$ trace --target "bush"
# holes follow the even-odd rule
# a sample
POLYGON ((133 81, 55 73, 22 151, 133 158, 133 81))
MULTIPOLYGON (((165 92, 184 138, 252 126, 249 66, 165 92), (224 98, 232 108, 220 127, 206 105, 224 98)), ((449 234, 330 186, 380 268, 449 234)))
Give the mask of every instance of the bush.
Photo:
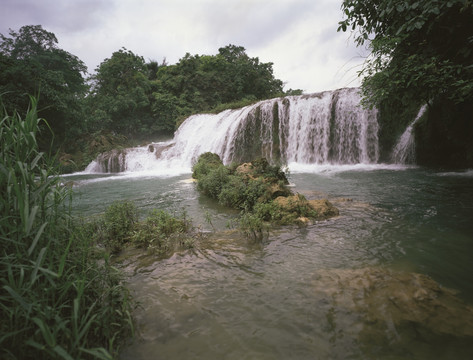
POLYGON ((207 195, 212 198, 217 199, 222 190, 224 186, 228 181, 229 171, 225 166, 221 165, 220 166, 210 169, 208 173, 199 175, 197 187, 201 191, 207 195))
POLYGON ((197 163, 193 167, 193 172, 192 177, 196 179, 200 179, 202 177, 206 175, 212 170, 224 165, 222 161, 218 155, 210 152, 208 152, 199 156, 197 163))
POLYGON ((282 208, 274 202, 272 201, 267 203, 259 203, 255 205, 254 210, 255 215, 264 221, 272 222, 276 222, 278 223, 282 220, 283 216, 282 208))
POLYGON ((225 182, 222 186, 221 190, 218 195, 218 199, 220 204, 233 208, 239 209, 243 209, 246 198, 245 199, 245 194, 247 190, 247 185, 240 176, 233 175, 229 175, 225 182))
POLYGON ((280 165, 270 165, 267 160, 268 159, 262 158, 255 159, 251 163, 252 167, 252 171, 251 173, 255 176, 260 176, 264 178, 266 182, 273 183, 281 182, 285 185, 289 184, 286 174, 287 170, 283 171, 280 165))
POLYGON ((113 253, 117 253, 121 251, 124 245, 129 241, 138 220, 138 212, 136 207, 131 201, 116 201, 106 209, 103 219, 102 236, 101 241, 107 249, 113 253))
POLYGON ((164 254, 179 247, 184 247, 189 248, 193 246, 193 242, 188 233, 191 228, 191 224, 186 218, 185 214, 178 218, 173 216, 162 210, 153 210, 144 222, 140 223, 137 230, 133 235, 132 240, 135 245, 149 249, 160 254, 164 254))
POLYGON ((255 205, 259 202, 266 202, 271 200, 271 196, 268 190, 267 185, 262 178, 257 178, 257 179, 249 181, 246 190, 244 194, 245 201, 244 202, 244 209, 248 211, 252 211, 255 205))
POLYGON ((257 214, 249 212, 244 212, 239 220, 239 225, 240 231, 242 231, 245 236, 255 241, 262 241, 264 237, 265 232, 267 233, 269 229, 268 224, 264 222, 262 218, 260 218, 257 214))

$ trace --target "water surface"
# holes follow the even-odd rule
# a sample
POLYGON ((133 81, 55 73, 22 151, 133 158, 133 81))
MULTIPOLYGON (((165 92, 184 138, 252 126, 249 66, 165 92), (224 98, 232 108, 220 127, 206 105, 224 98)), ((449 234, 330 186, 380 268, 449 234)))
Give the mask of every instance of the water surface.
POLYGON ((237 215, 198 194, 188 175, 167 178, 135 175, 73 177, 79 197, 73 205, 77 213, 92 214, 102 212, 113 200, 126 199, 134 200, 144 214, 151 208, 160 208, 178 212, 184 210, 205 232, 213 229, 206 219, 210 217, 216 230, 197 243, 194 249, 179 252, 168 259, 159 259, 132 251, 122 265, 129 276, 129 287, 142 306, 136 312, 137 336, 122 352, 120 359, 468 359, 473 357, 473 276, 471 270, 473 251, 473 174, 469 172, 437 172, 418 168, 370 167, 332 167, 294 170, 290 178, 294 190, 310 198, 328 197, 340 210, 339 217, 304 227, 273 229, 262 243, 254 243, 242 238, 237 231, 225 231, 227 223, 237 215))

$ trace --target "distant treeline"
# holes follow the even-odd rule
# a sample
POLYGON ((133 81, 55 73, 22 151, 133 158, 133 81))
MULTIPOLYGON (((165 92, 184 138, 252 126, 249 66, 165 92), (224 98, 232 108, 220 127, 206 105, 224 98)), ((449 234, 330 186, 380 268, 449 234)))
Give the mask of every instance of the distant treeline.
MULTIPOLYGON (((142 138, 175 131, 177 122, 194 113, 210 111, 214 109, 241 105, 280 95, 302 93, 301 89, 283 92, 283 82, 273 76, 273 63, 261 63, 258 58, 249 57, 242 46, 229 45, 219 49, 217 55, 192 55, 188 53, 175 64, 170 66, 164 59, 160 64, 156 61, 145 61, 143 57, 123 48, 115 52, 98 66, 93 74, 88 76, 86 65, 76 56, 59 48, 54 34, 43 29, 41 25, 23 27, 17 32, 11 29, 8 37, 0 33, 0 89, 3 105, 10 114, 15 111, 26 113, 29 102, 28 93, 39 97, 39 115, 46 119, 54 135, 53 144, 67 153, 76 145, 78 140, 91 135, 115 134, 133 138, 142 138)), ((45 146, 51 144, 51 132, 44 132, 42 138, 45 146)))

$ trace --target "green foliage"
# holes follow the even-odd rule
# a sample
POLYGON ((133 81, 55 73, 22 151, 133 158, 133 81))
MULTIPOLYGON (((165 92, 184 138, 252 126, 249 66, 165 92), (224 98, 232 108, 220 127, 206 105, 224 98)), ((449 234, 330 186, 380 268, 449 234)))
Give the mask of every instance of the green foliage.
POLYGON ((132 306, 131 298, 123 283, 122 275, 110 265, 107 257, 97 261, 88 231, 70 217, 67 202, 69 190, 61 185, 50 160, 38 149, 37 137, 41 120, 37 118, 36 101, 32 99, 31 108, 23 119, 17 114, 10 116, 2 111, 0 123, 0 242, 2 250, 0 254, 0 358, 5 359, 92 359, 110 359, 116 352, 120 343, 133 329, 130 313, 132 306))
POLYGON ((317 218, 318 216, 317 212, 312 208, 303 195, 299 194, 287 198, 284 207, 275 201, 271 201, 266 203, 257 203, 254 208, 254 213, 263 220, 280 225, 286 225, 298 223, 300 218, 317 218))
POLYGON ((254 208, 254 212, 257 217, 264 221, 269 222, 281 223, 284 214, 281 207, 273 201, 265 203, 257 203, 254 208))
POLYGON ((221 189, 217 197, 220 204, 233 208, 240 209, 244 209, 246 201, 246 194, 248 190, 248 186, 246 182, 240 176, 234 175, 229 175, 225 183, 221 187, 221 189))
POLYGON ((473 13, 473 4, 468 0, 429 0, 425 1, 409 0, 400 1, 386 0, 376 1, 344 0, 341 7, 347 18, 340 22, 339 30, 356 29, 355 41, 359 46, 368 41, 372 52, 371 57, 365 64, 361 74, 366 76, 363 82, 363 88, 369 104, 377 105, 390 98, 405 98, 424 103, 430 102, 440 97, 449 99, 456 103, 470 101, 473 97, 473 29, 470 24, 473 13))
POLYGON ((183 213, 180 217, 175 217, 162 210, 153 210, 147 218, 143 222, 138 224, 137 230, 133 233, 132 241, 136 246, 143 247, 159 254, 165 254, 177 248, 191 248, 193 245, 193 239, 189 235, 192 226, 183 213))
POLYGON ((220 165, 220 166, 210 169, 207 174, 199 176, 197 186, 200 191, 212 198, 217 199, 222 190, 223 186, 228 181, 229 171, 224 165, 220 165))
POLYGON ((162 210, 152 210, 145 220, 141 221, 139 220, 136 206, 131 201, 116 201, 107 208, 104 214, 85 222, 83 227, 88 234, 92 242, 103 247, 111 254, 118 254, 127 246, 134 246, 147 249, 159 255, 166 255, 178 248, 189 248, 193 246, 193 235, 191 234, 192 226, 190 222, 186 217, 185 213, 178 217, 172 215, 162 210))
POLYGON ((193 168, 194 176, 197 180, 197 189, 206 195, 219 201, 220 204, 242 211, 239 221, 240 230, 247 236, 255 240, 261 240, 268 229, 268 223, 279 224, 291 224, 297 222, 300 217, 316 218, 318 214, 304 197, 300 195, 289 197, 291 193, 287 187, 288 181, 285 173, 280 166, 270 165, 264 157, 257 159, 250 163, 242 164, 232 164, 228 166, 223 165, 217 154, 206 153, 201 155, 193 168), (274 201, 279 197, 288 197, 284 207, 274 201))
POLYGON ((252 166, 252 174, 258 176, 263 176, 268 181, 273 183, 281 181, 285 185, 289 184, 286 174, 287 174, 288 170, 283 170, 281 165, 270 165, 267 160, 268 159, 263 158, 259 158, 251 162, 252 166))
POLYGON ((159 65, 155 60, 146 64, 142 58, 125 49, 115 52, 110 59, 106 59, 97 69, 96 75, 92 77, 94 84, 91 95, 87 102, 89 113, 93 114, 89 127, 95 131, 106 129, 134 135, 154 133, 172 133, 181 120, 192 114, 217 108, 225 103, 224 108, 239 106, 242 102, 246 104, 282 93, 282 81, 274 79, 271 63, 260 63, 258 58, 249 58, 243 48, 231 46, 220 49, 220 54, 214 56, 186 54, 176 65, 169 65, 165 62, 159 65))
POLYGON ((175 130, 177 119, 184 117, 189 113, 189 109, 187 108, 187 104, 177 97, 169 93, 164 93, 154 92, 153 95, 154 98, 151 107, 153 116, 156 120, 154 124, 151 127, 151 131, 156 132, 164 132, 171 133, 175 130))
POLYGON ((244 212, 241 216, 239 220, 239 227, 243 234, 248 238, 254 241, 262 241, 265 233, 269 232, 269 225, 263 221, 263 220, 258 214, 249 212, 244 212))
POLYGON ((101 222, 98 223, 97 241, 105 246, 107 250, 114 254, 120 252, 123 248, 130 240, 138 220, 138 214, 136 206, 131 201, 116 201, 106 209, 105 213, 101 222))
MULTIPOLYGON (((80 101, 84 96, 87 89, 83 75, 87 71, 84 63, 75 56, 57 47, 57 40, 54 34, 44 30, 40 25, 35 26, 24 26, 17 32, 10 30, 10 38, 0 33, 0 94, 3 94, 3 102, 10 114, 17 110, 21 115, 25 115, 28 109, 29 99, 25 94, 39 94, 41 106, 41 115, 46 118, 56 137, 55 141, 58 146, 66 140, 70 140, 85 130, 82 121, 84 116, 80 101)), ((51 138, 50 133, 44 132, 40 146, 49 147, 51 138)))
POLYGON ((142 132, 146 133, 154 122, 151 112, 151 85, 148 79, 148 69, 143 58, 126 49, 122 48, 112 54, 111 59, 105 59, 98 67, 95 74, 91 79, 93 83, 92 94, 88 99, 89 112, 93 115, 91 127, 95 130, 113 130, 122 134, 134 134, 142 132))
POLYGON ((218 155, 210 152, 205 153, 200 155, 197 161, 193 166, 193 171, 192 176, 194 179, 198 179, 207 174, 213 169, 220 167, 223 163, 218 155))
POLYGON ((282 93, 282 81, 275 79, 273 74, 272 63, 260 63, 258 58, 250 58, 246 53, 244 48, 231 45, 219 49, 219 54, 213 56, 205 55, 192 55, 188 53, 175 65, 159 68, 157 75, 157 84, 163 90, 185 101, 193 112, 207 111, 223 103, 231 103, 245 99, 254 101, 276 96, 282 93))
MULTIPOLYGON (((267 187, 261 178, 249 181, 241 176, 235 175, 229 175, 225 180, 224 184, 223 184, 217 197, 220 204, 237 209, 251 211, 258 201, 263 201, 271 195, 267 195, 267 187)), ((208 175, 212 177, 212 174, 208 175)))
POLYGON ((156 105, 154 113, 163 116, 166 107, 170 107, 172 113, 177 113, 182 116, 194 113, 210 111, 214 112, 247 105, 263 99, 277 96, 282 94, 282 81, 274 78, 272 63, 260 63, 258 58, 250 58, 246 53, 244 48, 231 45, 219 49, 218 55, 192 55, 188 53, 174 65, 159 67, 153 85, 156 89, 156 95, 160 100, 166 93, 164 108, 156 105))

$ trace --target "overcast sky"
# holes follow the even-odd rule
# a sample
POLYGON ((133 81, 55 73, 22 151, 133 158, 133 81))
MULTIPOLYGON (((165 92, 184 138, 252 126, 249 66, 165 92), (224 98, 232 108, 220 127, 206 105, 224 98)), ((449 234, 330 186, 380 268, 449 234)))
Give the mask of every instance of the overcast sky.
POLYGON ((338 21, 343 19, 340 7, 342 0, 0 0, 0 33, 7 35, 10 28, 16 31, 24 25, 42 25, 44 29, 57 35, 59 47, 79 57, 87 66, 90 73, 104 60, 123 47, 148 60, 156 60, 160 63, 165 57, 169 64, 174 64, 188 52, 193 55, 216 55, 219 48, 231 44, 245 47, 248 56, 259 58, 261 62, 272 62, 275 76, 286 83, 285 89, 303 89, 306 93, 360 85, 357 73, 366 55, 366 49, 356 48, 348 33, 337 33, 338 21))

